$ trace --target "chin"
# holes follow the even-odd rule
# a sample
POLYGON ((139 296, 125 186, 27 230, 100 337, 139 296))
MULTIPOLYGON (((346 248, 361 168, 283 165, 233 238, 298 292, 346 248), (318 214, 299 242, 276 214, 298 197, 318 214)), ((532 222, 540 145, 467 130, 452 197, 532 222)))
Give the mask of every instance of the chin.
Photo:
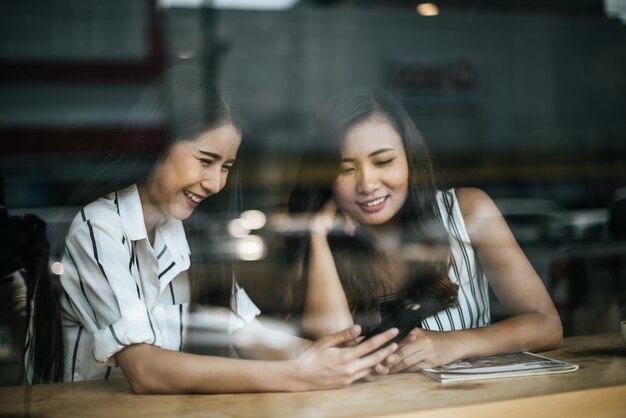
POLYGON ((170 212, 169 216, 174 219, 182 221, 185 220, 191 216, 193 212, 193 210, 186 210, 181 208, 177 208, 170 212))
POLYGON ((372 216, 370 216, 362 218, 358 221, 365 225, 372 226, 377 226, 382 225, 387 223, 393 219, 393 215, 391 216, 390 216, 386 214, 375 214, 372 216))

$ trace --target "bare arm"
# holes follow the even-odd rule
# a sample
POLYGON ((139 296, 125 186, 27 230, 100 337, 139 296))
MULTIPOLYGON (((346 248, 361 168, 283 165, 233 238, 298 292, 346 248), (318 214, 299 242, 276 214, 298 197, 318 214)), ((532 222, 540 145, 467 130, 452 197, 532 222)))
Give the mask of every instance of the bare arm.
POLYGON ((558 314, 546 289, 514 238, 506 222, 493 202, 485 193, 477 189, 466 188, 458 190, 458 200, 472 245, 476 250, 482 266, 493 290, 511 317, 488 327, 458 331, 438 332, 415 329, 402 347, 388 360, 393 366, 391 372, 406 370, 412 371, 427 367, 433 367, 463 358, 521 351, 541 351, 559 347, 562 342, 562 327, 558 314))
POLYGON ((229 393, 271 391, 288 391, 288 371, 284 362, 273 366, 271 362, 242 360, 209 356, 204 356, 172 351, 145 344, 135 344, 125 348, 116 354, 116 359, 124 374, 129 382, 134 393, 141 394, 219 393, 229 393), (271 371, 272 375, 267 374, 271 371))
POLYGON ((303 310, 302 326, 305 331, 311 338, 317 339, 335 332, 353 324, 353 320, 344 290, 340 280, 326 236, 315 232, 311 232, 308 271, 308 278, 303 310))
POLYGON ((476 330, 474 339, 471 335, 466 338, 468 355, 481 355, 517 351, 540 351, 559 347, 562 342, 562 327, 558 313, 544 285, 516 241, 504 219, 492 200, 482 190, 466 188, 458 190, 458 200, 472 244, 475 248, 484 271, 495 294, 505 307, 510 317, 489 327, 476 330))
POLYGON ((353 320, 345 293, 338 274, 327 238, 327 232, 333 226, 336 209, 336 204, 331 200, 324 207, 321 213, 316 215, 313 221, 310 236, 309 261, 307 273, 308 278, 303 309, 302 326, 309 337, 316 339, 334 333, 353 324, 353 320))
POLYGON ((241 358, 252 359, 277 360, 286 360, 296 358, 313 345, 312 341, 295 336, 292 330, 285 330, 274 329, 262 323, 259 319, 255 319, 250 323, 232 334, 232 344, 241 358))
POLYGON ((378 349, 397 334, 397 330, 391 330, 354 347, 338 348, 337 346, 355 339, 360 333, 360 328, 355 326, 324 338, 315 343, 293 360, 276 361, 246 360, 197 355, 172 351, 145 344, 137 344, 126 347, 114 356, 135 393, 143 394, 208 393, 226 393, 284 391, 301 391, 336 388, 349 386, 353 381, 370 376, 373 369, 398 347, 394 344, 378 349))

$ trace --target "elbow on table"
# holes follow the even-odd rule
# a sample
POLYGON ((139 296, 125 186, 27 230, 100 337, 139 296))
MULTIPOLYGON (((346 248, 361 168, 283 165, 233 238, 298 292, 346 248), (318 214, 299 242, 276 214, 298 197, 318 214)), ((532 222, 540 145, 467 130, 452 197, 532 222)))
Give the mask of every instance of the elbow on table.
POLYGON ((140 344, 136 344, 125 348, 120 352, 116 354, 116 359, 126 378, 133 393, 138 395, 153 394, 162 394, 169 393, 164 387, 158 376, 156 376, 152 373, 153 367, 153 361, 150 355, 155 347, 140 344))
POLYGON ((149 390, 149 388, 133 379, 127 379, 129 383, 132 393, 136 395, 144 395, 155 394, 155 393, 149 390))
POLYGON ((521 346, 517 348, 521 351, 541 352, 559 349, 563 343, 563 328, 558 314, 549 314, 536 312, 533 320, 518 330, 520 339, 521 346))
POLYGON ((313 341, 316 341, 337 331, 331 327, 327 327, 319 326, 319 324, 314 324, 303 322, 302 325, 302 334, 304 337, 313 341))
POLYGON ((341 331, 354 325, 354 322, 351 317, 344 318, 333 315, 329 316, 310 316, 307 318, 303 318, 301 325, 303 333, 305 337, 314 341, 341 331))
POLYGON ((547 330, 544 334, 544 338, 545 350, 551 350, 558 349, 562 346, 563 342, 563 327, 560 319, 558 314, 548 316, 546 326, 547 330))
POLYGON ((559 349, 562 347, 563 342, 563 338, 562 334, 558 336, 555 336, 557 335, 551 337, 545 341, 545 345, 542 350, 543 351, 547 351, 559 349))
POLYGON ((167 392, 158 389, 151 380, 150 378, 137 376, 138 375, 127 375, 126 377, 133 394, 140 395, 166 394, 167 392))
POLYGON ((157 389, 154 384, 154 380, 150 378, 147 374, 145 370, 142 370, 142 365, 133 365, 132 370, 124 369, 123 370, 130 387, 133 393, 137 395, 141 395, 158 394, 163 392, 157 389))

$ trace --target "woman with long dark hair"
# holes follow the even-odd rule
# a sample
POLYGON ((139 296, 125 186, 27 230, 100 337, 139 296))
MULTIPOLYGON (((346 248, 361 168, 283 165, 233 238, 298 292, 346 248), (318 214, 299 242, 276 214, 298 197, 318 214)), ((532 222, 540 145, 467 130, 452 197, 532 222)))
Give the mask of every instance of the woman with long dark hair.
MULTIPOLYGON (((130 164, 132 175, 120 172, 116 154, 98 170, 97 181, 90 181, 72 201, 85 203, 62 234, 54 254, 61 257, 54 276, 49 280, 42 276, 36 285, 26 352, 27 380, 33 382, 89 380, 125 376, 136 393, 197 393, 308 390, 346 386, 355 380, 370 377, 373 370, 387 372, 380 362, 395 350, 395 344, 374 352, 393 337, 397 330, 386 332, 359 346, 344 348, 338 346, 359 336, 360 328, 351 327, 314 343, 265 329, 256 319, 259 310, 238 285, 233 272, 220 273, 224 282, 207 302, 228 308, 232 313, 228 328, 236 349, 240 343, 242 354, 269 360, 249 360, 182 353, 189 316, 189 305, 193 280, 213 280, 209 271, 195 271, 182 221, 187 219, 201 203, 222 190, 234 166, 242 135, 241 123, 217 89, 208 87, 200 92, 180 90, 180 84, 174 88, 183 100, 182 106, 164 109, 180 114, 183 122, 171 132, 173 140, 142 170, 130 164), (249 341, 259 335, 283 340, 283 350, 264 346, 263 341, 249 341)), ((123 156, 132 162, 146 157, 144 138, 138 137, 125 144, 123 156)))
POLYGON ((436 366, 466 357, 525 350, 538 350, 558 347, 562 338, 562 329, 557 312, 544 286, 517 244, 503 218, 490 198, 479 189, 438 190, 432 163, 422 137, 404 108, 387 92, 367 87, 358 87, 339 93, 322 107, 313 125, 309 146, 305 151, 295 187, 290 197, 289 206, 291 214, 311 214, 311 232, 295 246, 293 276, 288 294, 287 314, 301 317, 303 329, 311 337, 318 338, 356 322, 370 328, 405 298, 436 301, 436 306, 400 344, 398 351, 388 359, 391 371, 412 370, 436 366), (510 318, 495 324, 490 323, 489 284, 509 312, 510 318))

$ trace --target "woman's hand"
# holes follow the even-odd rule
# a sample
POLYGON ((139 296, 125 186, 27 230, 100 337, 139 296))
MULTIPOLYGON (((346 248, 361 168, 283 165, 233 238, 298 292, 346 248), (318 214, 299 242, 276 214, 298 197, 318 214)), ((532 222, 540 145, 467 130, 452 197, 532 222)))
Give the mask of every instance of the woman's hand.
POLYGON ((324 236, 328 234, 334 227, 343 223, 343 228, 345 233, 350 236, 354 235, 357 225, 356 221, 350 216, 344 213, 342 219, 338 215, 339 209, 334 199, 330 198, 317 213, 312 216, 310 223, 310 228, 313 233, 324 236))
POLYGON ((424 330, 416 327, 400 344, 398 350, 386 359, 386 364, 389 368, 389 373, 406 372, 415 372, 422 369, 435 367, 452 362, 458 359, 455 354, 456 345, 450 332, 444 332, 424 330))
POLYGON ((399 347, 394 343, 384 348, 380 348, 397 335, 398 330, 394 328, 377 335, 357 345, 346 347, 341 346, 356 339, 360 334, 361 330, 360 326, 355 325, 342 331, 320 339, 298 358, 292 361, 295 367, 296 386, 292 390, 315 390, 347 387, 353 382, 360 379, 372 380, 372 372, 375 371, 380 374, 385 374, 388 370, 386 366, 379 364, 388 357, 399 347))

